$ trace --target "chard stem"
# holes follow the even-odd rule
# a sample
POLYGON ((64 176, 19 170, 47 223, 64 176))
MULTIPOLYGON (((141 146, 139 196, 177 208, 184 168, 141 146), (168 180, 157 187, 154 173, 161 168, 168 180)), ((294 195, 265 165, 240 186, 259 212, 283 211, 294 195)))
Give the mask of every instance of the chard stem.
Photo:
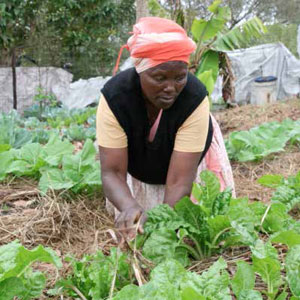
POLYGON ((204 256, 202 250, 198 242, 193 236, 189 236, 189 238, 193 241, 195 245, 197 250, 201 260, 202 258, 203 260, 204 256))
POLYGON ((211 254, 211 250, 214 248, 216 248, 216 244, 220 236, 226 232, 227 231, 231 229, 233 227, 228 227, 224 229, 217 234, 213 240, 213 242, 211 244, 209 251, 209 257, 211 254))
POLYGON ((201 260, 201 258, 197 252, 194 248, 188 245, 183 243, 183 244, 178 245, 179 248, 183 248, 187 250, 196 260, 201 260))

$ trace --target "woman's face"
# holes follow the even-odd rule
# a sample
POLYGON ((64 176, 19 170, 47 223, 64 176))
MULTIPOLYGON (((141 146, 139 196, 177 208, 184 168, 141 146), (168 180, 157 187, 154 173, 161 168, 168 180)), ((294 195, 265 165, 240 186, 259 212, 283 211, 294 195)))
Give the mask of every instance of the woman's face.
POLYGON ((171 107, 180 93, 183 89, 186 84, 188 71, 186 63, 179 61, 171 61, 159 65, 140 73, 140 79, 142 91, 144 98, 152 104, 159 109, 167 109, 171 107))

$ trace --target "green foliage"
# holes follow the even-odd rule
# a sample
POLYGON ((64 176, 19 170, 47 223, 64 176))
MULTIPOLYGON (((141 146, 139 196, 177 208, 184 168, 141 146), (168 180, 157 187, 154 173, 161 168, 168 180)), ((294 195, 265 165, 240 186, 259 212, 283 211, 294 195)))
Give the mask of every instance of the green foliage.
POLYGON ((224 51, 233 50, 239 48, 245 48, 251 44, 255 38, 259 38, 264 35, 267 31, 266 27, 263 24, 259 18, 255 17, 245 22, 241 25, 235 27, 226 33, 224 34, 218 34, 218 35, 212 46, 214 50, 220 51, 224 51))
POLYGON ((19 117, 16 111, 12 110, 10 113, 6 114, 2 113, 0 116, 0 145, 2 145, 2 149, 9 148, 19 148, 24 145, 31 142, 32 140, 32 135, 26 130, 22 128, 19 128, 18 125, 20 121, 19 117))
MULTIPOLYGON (((237 270, 234 276, 231 281, 232 290, 239 300, 240 299, 250 299, 250 294, 252 298, 253 296, 253 291, 255 284, 255 275, 252 266, 243 261, 238 261, 237 264, 237 270)), ((256 299, 262 299, 261 295, 258 293, 257 297, 253 297, 256 299)))
POLYGON ((209 171, 205 171, 200 174, 203 185, 195 184, 192 193, 199 203, 195 204, 187 197, 180 200, 175 206, 174 210, 166 205, 161 205, 148 212, 148 219, 145 225, 145 231, 148 236, 143 248, 143 254, 157 264, 167 258, 174 258, 180 261, 184 265, 190 264, 188 258, 190 256, 197 260, 201 259, 219 251, 223 248, 233 244, 240 244, 253 245, 257 238, 255 227, 257 224, 257 218, 253 210, 249 206, 246 200, 237 199, 237 200, 231 198, 231 193, 228 189, 220 193, 220 185, 215 175, 209 171), (194 247, 190 247, 191 243, 194 247))
POLYGON ((25 38, 29 35, 31 30, 34 25, 34 17, 36 10, 38 6, 36 1, 9 0, 2 0, 0 4, 0 49, 2 48, 11 49, 15 47, 24 42, 25 38))
MULTIPOLYGON (((71 189, 73 192, 78 193, 82 191, 87 191, 101 185, 100 172, 100 167, 99 163, 95 162, 95 157, 96 151, 92 141, 87 139, 82 150, 74 155, 70 152, 62 153, 58 160, 51 164, 49 161, 57 157, 51 157, 48 161, 48 165, 40 170, 41 176, 39 183, 40 190, 45 193, 50 189, 56 190, 65 189, 71 189), (56 167, 61 163, 61 169, 56 167)), ((65 147, 59 146, 60 148, 56 147, 58 151, 60 150, 64 151, 65 147)))
POLYGON ((219 71, 219 52, 231 50, 238 48, 245 47, 255 37, 261 37, 266 32, 266 28, 259 19, 255 17, 247 21, 242 24, 231 29, 227 28, 228 21, 231 19, 231 11, 229 7, 221 5, 223 1, 215 0, 208 8, 210 15, 205 19, 194 19, 191 29, 193 38, 197 43, 197 48, 195 52, 191 57, 191 64, 193 68, 196 68, 196 75, 206 86, 210 94, 212 93, 219 71))
POLYGON ((300 234, 299 234, 293 230, 286 230, 284 231, 280 231, 279 233, 272 237, 272 242, 277 243, 285 244, 290 248, 296 245, 300 245, 300 234))
POLYGON ((0 163, 2 167, 0 173, 0 180, 2 180, 9 174, 13 174, 17 176, 31 176, 39 179, 39 187, 41 192, 45 193, 50 189, 58 190, 63 189, 70 189, 74 192, 87 191, 101 185, 100 174, 100 168, 99 164, 95 162, 95 157, 96 151, 91 140, 87 140, 82 150, 75 155, 73 154, 74 146, 68 141, 61 141, 58 136, 53 135, 45 146, 35 143, 28 144, 17 150, 13 149, 0 153, 0 163))
POLYGON ((292 53, 294 55, 298 58, 299 55, 297 51, 297 39, 295 38, 297 35, 297 28, 298 28, 297 24, 286 24, 278 23, 271 25, 267 25, 267 33, 261 37, 255 40, 254 43, 256 45, 270 43, 276 43, 280 42, 284 44, 292 53))
POLYGON ((241 161, 251 161, 260 160, 269 154, 279 152, 284 150, 284 148, 288 141, 298 141, 299 135, 300 121, 292 121, 291 119, 287 119, 282 122, 269 122, 253 128, 247 131, 232 132, 229 136, 228 140, 226 140, 226 148, 230 159, 241 161))
POLYGON ((280 286, 283 282, 282 281, 280 270, 281 272, 281 267, 276 249, 269 243, 264 244, 261 240, 258 240, 256 244, 252 249, 252 256, 253 268, 255 272, 259 274, 262 279, 267 285, 267 289, 266 293, 270 300, 275 299, 280 286))
POLYGON ((125 43, 129 35, 128 32, 132 29, 132 25, 135 21, 135 11, 134 0, 111 1, 107 0, 94 0, 76 1, 70 0, 48 1, 42 1, 2 0, 0 6, 0 48, 12 49, 17 47, 19 53, 29 56, 35 60, 39 66, 48 66, 63 67, 66 63, 72 65, 71 69, 75 80, 100 75, 110 75, 121 44, 125 43))
POLYGON ((54 264, 53 265, 58 268, 62 268, 62 264, 59 258, 52 249, 44 247, 40 245, 32 250, 28 250, 17 241, 15 241, 0 247, 0 299, 11 300, 16 296, 20 299, 27 300, 39 297, 45 286, 46 280, 45 275, 38 271, 34 271, 30 268, 32 264, 37 261, 54 264))
POLYGON ((135 20, 135 9, 133 0, 110 1, 106 0, 91 0, 79 1, 62 0, 58 1, 48 1, 45 7, 44 20, 44 26, 50 26, 59 39, 54 42, 59 45, 61 53, 58 53, 59 57, 65 60, 62 64, 67 60, 72 63, 72 71, 75 76, 75 80, 81 78, 88 78, 92 76, 108 74, 110 75, 121 44, 125 42, 129 36, 128 32, 132 29, 132 25, 135 20))
POLYGON ((64 135, 71 141, 84 141, 87 139, 95 140, 96 138, 96 129, 91 127, 87 128, 82 125, 71 124, 71 126, 63 131, 64 135))
POLYGON ((85 255, 81 260, 77 260, 71 257, 65 259, 70 262, 72 267, 71 273, 64 279, 58 281, 54 289, 48 291, 48 294, 53 295, 67 295, 73 298, 79 296, 76 290, 81 292, 86 299, 91 299, 95 300, 106 299, 110 294, 111 285, 114 284, 114 293, 121 289, 126 285, 130 284, 132 280, 132 271, 126 254, 122 253, 119 249, 111 248, 110 252, 110 256, 106 256, 100 251, 92 255, 85 255))
POLYGON ((291 290, 294 296, 298 298, 295 299, 300 299, 300 288, 299 284, 300 280, 300 245, 298 245, 293 247, 288 251, 285 262, 287 274, 286 273, 288 283, 291 290))
POLYGON ((124 287, 113 299, 114 300, 128 299, 137 300, 148 300, 152 299, 169 300, 204 299, 225 300, 229 300, 231 299, 229 287, 229 274, 225 271, 226 265, 224 260, 221 258, 211 266, 208 271, 204 272, 200 275, 186 271, 177 261, 172 260, 168 260, 160 264, 151 272, 150 281, 146 284, 140 287, 132 285, 124 287))
POLYGON ((271 198, 272 203, 282 203, 285 207, 286 211, 290 211, 293 208, 300 203, 300 171, 294 176, 290 176, 286 179, 280 176, 276 177, 270 175, 261 177, 258 181, 261 184, 270 187, 270 186, 276 188, 276 189, 271 198))
POLYGON ((157 17, 166 18, 168 17, 168 13, 161 5, 157 0, 148 0, 147 3, 149 11, 151 15, 157 17))

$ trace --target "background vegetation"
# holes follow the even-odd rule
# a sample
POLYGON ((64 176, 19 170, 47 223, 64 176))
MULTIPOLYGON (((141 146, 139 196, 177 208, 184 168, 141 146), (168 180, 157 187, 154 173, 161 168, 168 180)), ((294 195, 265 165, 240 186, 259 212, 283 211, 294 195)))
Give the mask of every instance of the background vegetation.
MULTIPOLYGON (((110 75, 120 46, 125 43, 136 19, 140 15, 140 11, 145 14, 152 15, 170 18, 181 24, 191 34, 192 23, 195 18, 209 19, 209 13, 207 7, 212 4, 213 0, 137 0, 67 0, 47 1, 1 0, 0 5, 0 66, 11 66, 14 52, 17 65, 26 66, 30 65, 64 67, 74 74, 74 80, 103 75, 110 75)), ((264 43, 281 41, 291 50, 292 54, 297 55, 296 39, 297 33, 297 25, 299 24, 300 0, 278 0, 274 1, 250 0, 225 0, 222 4, 230 7, 232 14, 225 27, 231 29, 255 16, 259 17, 269 29, 269 33, 262 38, 250 40, 248 46, 264 43)), ((127 53, 122 58, 126 58, 127 53)))

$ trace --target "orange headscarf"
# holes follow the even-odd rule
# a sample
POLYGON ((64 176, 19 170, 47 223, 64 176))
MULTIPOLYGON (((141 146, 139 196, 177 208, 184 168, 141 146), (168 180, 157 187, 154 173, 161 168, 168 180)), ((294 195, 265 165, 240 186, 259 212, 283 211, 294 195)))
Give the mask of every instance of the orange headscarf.
POLYGON ((120 52, 115 70, 116 73, 121 54, 121 52, 124 48, 128 49, 133 60, 137 72, 140 73, 148 69, 168 61, 182 61, 188 63, 190 54, 196 49, 196 44, 187 35, 184 29, 176 23, 167 19, 155 17, 146 17, 140 19, 138 23, 133 26, 133 35, 128 40, 126 45, 122 46, 120 52))

